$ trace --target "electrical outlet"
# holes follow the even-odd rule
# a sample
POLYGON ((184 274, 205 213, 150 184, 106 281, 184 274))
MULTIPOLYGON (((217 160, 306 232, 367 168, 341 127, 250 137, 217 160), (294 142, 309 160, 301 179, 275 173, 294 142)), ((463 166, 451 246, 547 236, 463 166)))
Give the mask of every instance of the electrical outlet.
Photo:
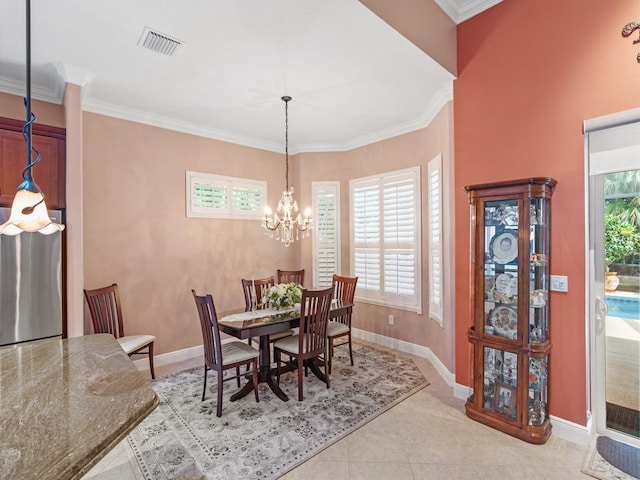
POLYGON ((388 319, 389 325, 394 325, 394 317, 393 315, 389 315, 388 319))
POLYGON ((551 275, 550 289, 551 291, 568 292, 568 276, 551 275))

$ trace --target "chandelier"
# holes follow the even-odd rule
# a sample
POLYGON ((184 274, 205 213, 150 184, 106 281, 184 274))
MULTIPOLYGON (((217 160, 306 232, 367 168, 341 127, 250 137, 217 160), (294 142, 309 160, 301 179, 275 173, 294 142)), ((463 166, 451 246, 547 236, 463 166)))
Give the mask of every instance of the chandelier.
POLYGON ((304 218, 300 215, 297 203, 293 198, 294 188, 289 186, 288 174, 289 170, 288 153, 288 103, 292 98, 284 95, 281 99, 285 102, 285 189, 278 204, 276 212, 272 213, 269 207, 267 206, 261 223, 266 235, 281 241, 288 247, 294 240, 298 240, 309 234, 312 227, 311 209, 307 208, 304 212, 304 218))
POLYGON ((26 121, 22 129, 22 134, 26 142, 26 166, 22 173, 23 180, 18 187, 12 205, 9 220, 0 226, 0 234, 11 235, 17 235, 23 232, 37 232, 47 235, 64 229, 64 225, 53 222, 49 216, 45 202, 44 195, 34 180, 32 174, 32 169, 40 160, 41 156, 37 149, 32 145, 32 124, 35 120, 35 116, 31 111, 31 56, 30 39, 31 35, 30 20, 30 0, 26 0, 26 96, 24 100, 26 109, 26 121))

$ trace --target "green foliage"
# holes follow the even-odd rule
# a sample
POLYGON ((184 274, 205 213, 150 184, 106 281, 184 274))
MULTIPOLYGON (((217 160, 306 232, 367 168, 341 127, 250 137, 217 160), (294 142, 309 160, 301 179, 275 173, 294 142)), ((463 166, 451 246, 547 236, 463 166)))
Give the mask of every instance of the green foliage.
POLYGON ((605 264, 608 268, 610 264, 617 260, 621 260, 625 257, 640 251, 640 235, 636 227, 627 221, 618 216, 611 214, 605 214, 605 264))

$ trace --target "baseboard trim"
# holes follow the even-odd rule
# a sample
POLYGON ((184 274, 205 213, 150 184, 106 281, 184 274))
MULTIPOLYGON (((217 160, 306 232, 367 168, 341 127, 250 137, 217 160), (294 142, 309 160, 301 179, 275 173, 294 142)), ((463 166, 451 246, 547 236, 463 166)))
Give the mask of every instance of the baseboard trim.
POLYGON ((352 328, 352 333, 353 337, 357 338, 391 348, 427 359, 431 362, 445 382, 450 386, 453 387, 455 383, 455 375, 449 371, 432 350, 427 347, 418 345, 408 342, 388 337, 359 329, 352 328))
MULTIPOLYGON (((362 330, 353 328, 352 333, 353 337, 427 359, 431 362, 438 373, 453 390, 453 394, 456 398, 466 400, 471 393, 471 389, 467 386, 455 382, 455 374, 451 373, 435 354, 427 347, 362 330)), ((552 426, 552 434, 565 440, 584 446, 589 445, 594 434, 591 417, 589 417, 587 425, 583 426, 552 415, 550 418, 552 426)), ((154 366, 163 366, 195 358, 202 358, 204 353, 203 345, 187 348, 154 356, 154 366)), ((133 362, 140 371, 150 371, 147 358, 141 358, 133 362)), ((230 338, 223 340, 223 343, 235 340, 230 338)))
MULTIPOLYGON (((198 357, 203 358, 204 354, 204 350, 203 345, 200 345, 188 348, 162 354, 158 355, 154 355, 154 368, 192 359, 198 357)), ((139 371, 149 371, 149 365, 148 358, 141 356, 133 362, 139 371)))

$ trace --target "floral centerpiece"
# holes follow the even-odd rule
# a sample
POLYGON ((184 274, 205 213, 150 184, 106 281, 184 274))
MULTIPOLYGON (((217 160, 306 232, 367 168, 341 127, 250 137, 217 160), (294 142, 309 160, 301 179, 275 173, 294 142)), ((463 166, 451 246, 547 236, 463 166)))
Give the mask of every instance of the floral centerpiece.
POLYGON ((273 286, 264 292, 262 299, 263 305, 270 304, 273 308, 280 309, 285 309, 293 306, 297 303, 301 303, 302 291, 302 286, 296 283, 281 283, 273 286))

